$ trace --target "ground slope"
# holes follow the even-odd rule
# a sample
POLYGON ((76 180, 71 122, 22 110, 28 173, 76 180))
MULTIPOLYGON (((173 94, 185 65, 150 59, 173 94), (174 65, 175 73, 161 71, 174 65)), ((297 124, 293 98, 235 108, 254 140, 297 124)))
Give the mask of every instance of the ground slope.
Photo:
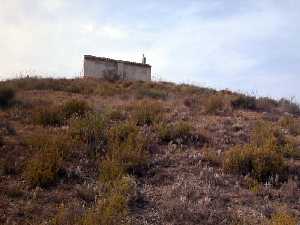
POLYGON ((293 102, 286 100, 277 101, 267 98, 256 98, 227 91, 219 91, 187 85, 177 85, 170 83, 156 82, 105 81, 84 79, 64 80, 25 78, 0 83, 0 224, 106 224, 290 224, 296 224, 300 217, 299 161, 300 151, 300 130, 299 107, 293 102))

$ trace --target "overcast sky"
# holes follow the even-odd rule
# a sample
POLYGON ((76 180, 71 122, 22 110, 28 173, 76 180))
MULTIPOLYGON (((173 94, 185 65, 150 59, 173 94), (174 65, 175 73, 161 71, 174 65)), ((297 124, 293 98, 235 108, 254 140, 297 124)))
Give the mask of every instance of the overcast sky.
POLYGON ((0 0, 0 78, 8 78, 28 72, 34 74, 41 74, 70 77, 79 75, 82 68, 83 54, 89 54, 126 60, 141 61, 143 52, 152 66, 154 76, 163 80, 191 83, 222 89, 228 88, 253 94, 277 97, 296 97, 300 102, 300 0, 294 0, 122 0, 0 0))

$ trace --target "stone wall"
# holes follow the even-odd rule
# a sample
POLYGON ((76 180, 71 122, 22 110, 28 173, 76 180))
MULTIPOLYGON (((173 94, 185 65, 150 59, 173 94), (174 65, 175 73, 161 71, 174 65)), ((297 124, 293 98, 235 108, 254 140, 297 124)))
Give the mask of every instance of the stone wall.
POLYGON ((151 81, 151 66, 147 64, 137 63, 119 60, 115 60, 106 58, 91 56, 84 56, 84 76, 87 77, 101 78, 105 78, 110 75, 111 77, 116 76, 121 79, 128 80, 134 80, 151 81))

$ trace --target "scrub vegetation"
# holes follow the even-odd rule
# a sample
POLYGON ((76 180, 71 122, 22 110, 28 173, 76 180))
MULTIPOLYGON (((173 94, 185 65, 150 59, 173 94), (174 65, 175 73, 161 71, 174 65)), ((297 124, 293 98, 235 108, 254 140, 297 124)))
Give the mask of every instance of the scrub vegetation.
POLYGON ((80 79, 43 79, 33 77, 0 82, 0 224, 41 225, 108 225, 131 224, 135 225, 152 224, 188 225, 199 224, 246 224, 295 225, 300 221, 299 187, 300 163, 300 128, 299 105, 291 100, 283 99, 278 101, 268 98, 258 98, 226 90, 220 91, 185 84, 177 85, 166 82, 145 82, 135 81, 80 79))

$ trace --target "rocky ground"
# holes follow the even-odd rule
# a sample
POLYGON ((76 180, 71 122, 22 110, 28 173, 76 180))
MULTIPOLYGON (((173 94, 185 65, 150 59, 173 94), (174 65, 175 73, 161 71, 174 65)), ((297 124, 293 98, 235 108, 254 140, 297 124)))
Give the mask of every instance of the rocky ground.
MULTIPOLYGON (((0 83, 0 224, 10 225, 17 224, 86 224, 162 224, 166 225, 219 224, 297 224, 300 218, 300 183, 298 178, 300 174, 300 126, 299 107, 293 102, 286 100, 277 101, 266 98, 256 98, 227 91, 218 91, 186 85, 178 85, 160 82, 114 82, 76 79, 72 80, 60 80, 28 78, 0 83), (107 131, 121 124, 134 123, 133 128, 143 135, 143 141, 147 142, 146 155, 138 158, 137 167, 124 167, 127 171, 124 177, 131 177, 134 191, 124 195, 127 200, 123 210, 119 205, 111 204, 107 192, 107 185, 101 177, 103 173, 102 165, 104 161, 110 159, 110 139, 104 143, 95 135, 95 140, 86 139, 81 135, 78 141, 72 125, 85 121, 86 112, 94 114, 108 115, 107 125, 92 131, 105 139, 107 131), (226 154, 235 146, 243 146, 252 142, 257 122, 276 130, 276 138, 284 140, 281 146, 284 165, 284 176, 277 180, 256 180, 255 175, 228 171, 224 165, 226 154), (60 148, 67 148, 62 157, 55 157, 55 164, 43 165, 54 155, 42 153, 50 149, 57 152, 60 148), (75 107, 76 115, 69 115, 70 109, 66 105, 71 99, 87 105, 75 107), (172 133, 176 126, 167 132, 164 128, 177 123, 188 124, 188 128, 181 128, 176 135, 172 133), (101 211, 102 198, 107 200, 106 209, 112 209, 108 216, 101 211), (1 96, 1 89, 10 88, 15 94, 11 97, 4 92, 1 96), (97 218, 97 209, 99 215, 110 217, 106 220, 97 218), (120 217, 120 221, 111 217, 120 217), (147 103, 150 107, 143 108, 147 103)), ((136 144, 129 146, 125 139, 120 143, 121 149, 135 150, 141 147, 134 137, 128 136, 136 144)), ((262 130, 258 137, 272 131, 262 130)), ((127 157, 128 162, 137 162, 127 157)))

